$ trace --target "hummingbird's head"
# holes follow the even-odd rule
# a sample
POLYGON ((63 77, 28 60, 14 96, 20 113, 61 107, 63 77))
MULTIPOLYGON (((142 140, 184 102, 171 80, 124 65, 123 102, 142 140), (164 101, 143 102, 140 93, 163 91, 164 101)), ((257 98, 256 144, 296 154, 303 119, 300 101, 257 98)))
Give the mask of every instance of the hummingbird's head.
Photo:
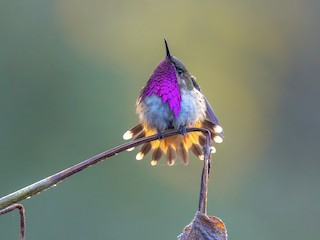
POLYGON ((166 53, 166 58, 162 60, 153 72, 146 85, 142 90, 140 94, 139 101, 143 101, 145 98, 154 94, 162 98, 162 102, 164 103, 168 102, 170 108, 173 112, 175 117, 178 117, 181 106, 180 104, 181 98, 181 89, 190 90, 194 88, 192 81, 192 79, 185 66, 180 60, 172 55, 171 54, 166 40, 165 39, 166 53))
POLYGON ((174 65, 178 74, 179 75, 185 73, 183 72, 188 72, 184 64, 181 60, 176 57, 172 55, 171 54, 166 39, 164 39, 165 43, 166 51, 166 58, 171 61, 174 65))
POLYGON ((186 85, 189 89, 190 87, 192 88, 191 80, 191 76, 185 66, 183 62, 179 59, 171 54, 166 39, 164 39, 165 43, 166 51, 166 59, 170 61, 174 66, 179 80, 179 85, 186 85))

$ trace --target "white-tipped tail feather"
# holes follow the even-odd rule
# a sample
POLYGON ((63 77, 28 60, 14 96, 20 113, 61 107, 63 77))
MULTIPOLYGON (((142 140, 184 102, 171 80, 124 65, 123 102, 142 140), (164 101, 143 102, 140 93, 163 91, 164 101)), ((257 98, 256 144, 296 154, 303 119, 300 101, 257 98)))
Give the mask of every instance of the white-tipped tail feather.
POLYGON ((211 146, 210 149, 211 154, 217 153, 216 152, 216 148, 213 146, 211 146))
POLYGON ((215 125, 213 129, 215 133, 218 133, 219 134, 223 132, 223 128, 221 126, 217 125, 215 125))
POLYGON ((124 141, 125 140, 128 140, 132 138, 133 136, 132 132, 130 130, 126 132, 125 132, 123 136, 124 141))
POLYGON ((134 147, 127 149, 128 152, 132 151, 136 148, 134 147))
POLYGON ((124 133, 123 138, 124 140, 128 140, 132 138, 132 137, 137 135, 143 130, 143 126, 140 124, 137 125, 130 129, 126 132, 124 133))
POLYGON ((222 143, 223 141, 222 137, 221 137, 217 135, 215 136, 214 137, 214 141, 217 143, 222 143))
POLYGON ((152 160, 151 163, 152 167, 153 166, 157 165, 158 161, 154 160, 152 160))
POLYGON ((144 156, 145 155, 141 152, 139 152, 136 156, 136 160, 142 160, 144 156))

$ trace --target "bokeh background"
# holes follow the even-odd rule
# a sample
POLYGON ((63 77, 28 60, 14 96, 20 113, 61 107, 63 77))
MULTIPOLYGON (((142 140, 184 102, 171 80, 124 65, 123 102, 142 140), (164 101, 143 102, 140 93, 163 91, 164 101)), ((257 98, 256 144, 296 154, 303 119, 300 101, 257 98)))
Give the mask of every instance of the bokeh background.
MULTIPOLYGON (((184 61, 190 72, 195 76, 218 116, 226 135, 224 143, 217 146, 209 188, 209 214, 220 217, 226 224, 230 239, 315 239, 319 236, 320 168, 320 113, 319 109, 320 81, 319 77, 320 49, 320 0, 270 0, 221 1, 205 0, 151 1, 143 0, 129 1, 85 0, 31 1, 0 0, 0 195, 3 196, 119 144, 123 143, 122 134, 137 122, 134 107, 136 98, 155 67, 165 55, 163 37, 167 37, 172 53, 184 61)), ((173 167, 168 167, 163 163, 153 168, 147 159, 139 162, 135 160, 135 152, 124 152, 76 175, 54 188, 23 202, 27 216, 27 239, 175 239, 194 216, 197 206, 202 161, 192 158, 188 167, 179 163, 173 167)), ((19 214, 15 212, 0 217, 0 239, 18 239, 19 214)))

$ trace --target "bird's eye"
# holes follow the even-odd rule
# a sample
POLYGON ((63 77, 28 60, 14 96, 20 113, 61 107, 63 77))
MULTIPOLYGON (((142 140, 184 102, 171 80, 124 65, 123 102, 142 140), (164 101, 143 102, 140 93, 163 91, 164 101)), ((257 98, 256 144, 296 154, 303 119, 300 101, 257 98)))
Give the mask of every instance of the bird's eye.
POLYGON ((183 73, 182 69, 177 69, 178 74, 181 75, 183 73))

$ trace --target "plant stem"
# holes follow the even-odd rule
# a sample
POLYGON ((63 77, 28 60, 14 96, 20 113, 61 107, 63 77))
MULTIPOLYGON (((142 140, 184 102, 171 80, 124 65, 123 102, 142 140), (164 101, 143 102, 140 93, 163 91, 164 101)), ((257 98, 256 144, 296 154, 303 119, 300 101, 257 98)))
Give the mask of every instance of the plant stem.
POLYGON ((26 227, 25 222, 25 211, 23 205, 15 203, 5 208, 0 210, 0 215, 5 214, 14 210, 17 209, 19 210, 20 218, 20 240, 25 240, 25 231, 26 227))
POLYGON ((203 149, 204 149, 204 162, 202 172, 200 189, 199 200, 199 204, 198 211, 204 214, 207 214, 207 205, 208 185, 209 181, 210 165, 210 133, 209 131, 205 134, 206 136, 206 143, 203 149))
MULTIPOLYGON (((127 143, 122 144, 90 158, 73 166, 39 181, 23 188, 1 198, 0 201, 0 209, 5 208, 15 203, 17 203, 52 187, 59 183, 63 180, 90 166, 102 161, 103 160, 116 154, 124 151, 130 148, 135 147, 139 145, 144 143, 153 141, 158 139, 157 134, 147 137, 140 138, 127 143)), ((187 128, 186 131, 191 132, 199 131, 204 133, 208 139, 209 135, 209 147, 210 145, 210 133, 208 130, 201 128, 187 128)), ((170 129, 162 132, 164 138, 179 134, 179 130, 170 129)), ((204 191, 205 203, 207 198, 206 194, 207 190, 204 191)), ((205 156, 205 163, 209 159, 206 153, 205 156)), ((207 185, 203 186, 206 190, 207 185)), ((204 205, 205 209, 206 209, 206 204, 204 205)), ((210 151, 209 156, 210 158, 210 151)))

